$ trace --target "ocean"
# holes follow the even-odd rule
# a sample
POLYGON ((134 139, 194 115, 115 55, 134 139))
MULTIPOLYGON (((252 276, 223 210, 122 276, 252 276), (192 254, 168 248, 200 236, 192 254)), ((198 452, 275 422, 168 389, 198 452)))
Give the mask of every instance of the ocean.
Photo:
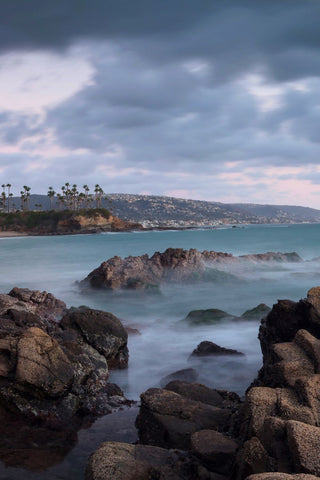
MULTIPOLYGON (((287 298, 295 300, 305 297, 309 289, 320 284, 320 225, 316 224, 298 225, 253 225, 236 228, 224 228, 172 231, 159 231, 62 236, 0 238, 0 292, 7 293, 15 286, 47 291, 66 302, 68 307, 84 305, 111 312, 120 318, 124 324, 139 329, 140 335, 129 335, 129 369, 111 372, 110 380, 120 385, 129 399, 138 400, 140 393, 151 387, 159 386, 161 379, 172 372, 186 368, 195 368, 199 375, 198 381, 212 387, 235 391, 242 397, 261 365, 261 355, 258 337, 259 321, 226 321, 210 326, 189 326, 184 319, 191 310, 213 308, 221 309, 237 317, 245 311, 262 303, 272 306, 279 299, 287 298), (77 283, 104 261, 115 255, 123 257, 130 255, 152 254, 156 251, 163 251, 169 247, 220 251, 239 255, 272 251, 297 252, 304 261, 300 263, 256 263, 228 268, 212 282, 176 285, 163 285, 159 294, 148 294, 141 292, 129 292, 81 291, 77 283), (221 346, 238 350, 244 353, 244 357, 227 357, 209 360, 193 360, 188 357, 202 340, 210 340, 221 346)), ((4 462, 0 468, 0 478, 10 480, 22 478, 60 479, 74 478, 75 472, 81 477, 88 455, 105 439, 134 441, 134 434, 124 427, 120 414, 102 419, 85 431, 79 432, 79 441, 76 447, 44 472, 28 471, 10 466, 4 462)), ((136 411, 122 412, 123 419, 129 418, 133 422, 136 411)))

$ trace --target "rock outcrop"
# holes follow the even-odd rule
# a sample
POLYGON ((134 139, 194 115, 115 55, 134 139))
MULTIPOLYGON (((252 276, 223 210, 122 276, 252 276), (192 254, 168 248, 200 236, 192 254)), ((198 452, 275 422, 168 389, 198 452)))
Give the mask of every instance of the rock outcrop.
POLYGON ((119 320, 111 314, 87 308, 72 309, 67 310, 64 303, 47 293, 14 288, 9 295, 1 295, 0 334, 0 402, 8 410, 32 421, 56 428, 63 428, 67 424, 78 421, 84 415, 95 417, 101 414, 109 413, 116 406, 127 402, 120 388, 107 382, 109 368, 125 368, 128 362, 127 333, 119 320), (63 310, 65 313, 60 321, 54 320, 63 310))
POLYGON ((226 264, 239 264, 243 262, 297 262, 302 261, 297 253, 268 253, 235 257, 231 254, 212 251, 206 251, 200 252, 196 249, 184 250, 180 248, 169 248, 164 252, 155 252, 152 257, 145 255, 135 257, 131 256, 124 259, 116 256, 104 262, 96 269, 91 272, 80 284, 84 286, 88 285, 94 288, 117 289, 151 289, 156 285, 166 282, 177 281, 213 280, 222 275, 229 277, 231 276, 217 269, 226 264))
MULTIPOLYGON (((244 480, 248 475, 253 475, 252 479, 256 480, 256 474, 264 473, 260 480, 269 479, 265 472, 281 472, 281 474, 306 474, 320 476, 320 463, 318 454, 320 445, 320 304, 320 288, 316 287, 310 290, 306 299, 295 302, 280 300, 261 324, 259 336, 263 353, 263 366, 255 382, 248 392, 240 414, 241 422, 240 438, 243 444, 237 456, 232 479, 244 480)), ((274 476, 269 478, 283 478, 274 476)))
POLYGON ((243 353, 236 350, 223 347, 220 346, 210 341, 202 341, 197 347, 191 354, 191 358, 192 356, 201 357, 213 356, 228 355, 239 355, 241 356, 245 355, 243 353))
POLYGON ((152 478, 231 480, 316 480, 320 475, 320 286, 309 290, 307 299, 296 302, 281 299, 262 322, 259 335, 263 352, 263 366, 256 380, 248 390, 243 404, 234 393, 211 389, 203 385, 177 380, 172 381, 162 389, 151 388, 142 394, 140 411, 136 422, 142 451, 149 446, 145 453, 145 461, 142 466, 135 446, 105 444, 92 458, 88 467, 87 480, 100 480, 108 477, 101 476, 104 468, 113 472, 114 478, 130 479, 139 478, 143 479, 152 478), (172 449, 184 450, 180 455, 179 472, 166 463, 171 454, 172 449), (132 466, 129 470, 123 470, 126 463, 132 466), (133 471, 141 472, 141 476, 134 477, 133 471), (156 470, 152 470, 155 460, 157 464, 156 470), (190 478, 190 465, 194 474, 190 478), (160 454, 164 460, 158 461, 160 454), (165 474, 161 469, 165 465, 165 474))

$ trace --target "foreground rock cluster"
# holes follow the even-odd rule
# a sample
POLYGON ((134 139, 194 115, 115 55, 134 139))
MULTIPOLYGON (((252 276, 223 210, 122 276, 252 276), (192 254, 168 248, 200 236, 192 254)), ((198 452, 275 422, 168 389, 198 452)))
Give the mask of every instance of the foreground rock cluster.
POLYGON ((150 479, 199 480, 316 480, 320 475, 320 286, 309 290, 307 299, 296 302, 281 299, 261 323, 259 336, 263 353, 263 366, 256 380, 248 390, 243 403, 234 393, 212 389, 200 384, 176 380, 170 382, 163 388, 151 388, 142 394, 140 412, 136 421, 140 441, 138 445, 109 442, 104 443, 91 457, 86 471, 86 480, 145 480, 150 479))
POLYGON ((270 252, 262 254, 247 255, 236 257, 231 254, 212 251, 205 251, 201 252, 195 249, 185 250, 178 248, 169 248, 164 252, 155 252, 152 257, 145 255, 135 257, 131 256, 124 259, 116 256, 102 263, 98 268, 94 270, 81 282, 82 287, 88 285, 94 288, 117 289, 137 289, 152 290, 164 282, 173 281, 177 282, 186 281, 219 279, 224 273, 213 268, 229 264, 240 264, 244 262, 298 262, 302 260, 297 253, 280 253, 270 252))
POLYGON ((119 386, 107 382, 109 368, 125 368, 128 362, 127 333, 120 321, 111 314, 85 307, 77 309, 67 309, 65 304, 48 293, 15 288, 10 293, 0 295, 0 403, 9 411, 38 424, 57 429, 76 424, 85 416, 95 417, 99 415, 109 413, 116 406, 123 405, 126 401, 119 386))

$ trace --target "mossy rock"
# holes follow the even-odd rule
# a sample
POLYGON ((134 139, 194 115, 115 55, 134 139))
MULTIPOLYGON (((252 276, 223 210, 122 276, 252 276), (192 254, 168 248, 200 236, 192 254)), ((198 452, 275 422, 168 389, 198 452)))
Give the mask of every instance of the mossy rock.
POLYGON ((223 320, 227 320, 233 318, 233 316, 226 312, 218 309, 207 309, 205 310, 194 310, 190 312, 185 319, 187 321, 192 325, 209 324, 213 324, 219 322, 223 320))
POLYGON ((271 308, 265 304, 262 303, 257 306, 244 312, 241 316, 242 317, 248 320, 260 320, 264 317, 268 315, 268 314, 271 310, 271 308))

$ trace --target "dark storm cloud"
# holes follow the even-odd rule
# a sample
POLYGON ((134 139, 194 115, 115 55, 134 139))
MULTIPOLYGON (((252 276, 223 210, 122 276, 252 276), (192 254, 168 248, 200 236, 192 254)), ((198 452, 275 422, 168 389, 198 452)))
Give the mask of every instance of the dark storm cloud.
POLYGON ((78 40, 114 40, 130 43, 131 48, 135 48, 144 56, 155 62, 165 62, 201 56, 214 61, 217 67, 216 77, 225 78, 254 66, 266 68, 271 76, 281 81, 306 75, 314 75, 320 73, 320 63, 317 51, 320 46, 319 26, 320 10, 320 3, 314 0, 279 0, 275 1, 265 0, 161 0, 69 0, 11 0, 1 4, 0 11, 0 48, 4 50, 34 48, 44 48, 53 49, 67 47, 78 40))

